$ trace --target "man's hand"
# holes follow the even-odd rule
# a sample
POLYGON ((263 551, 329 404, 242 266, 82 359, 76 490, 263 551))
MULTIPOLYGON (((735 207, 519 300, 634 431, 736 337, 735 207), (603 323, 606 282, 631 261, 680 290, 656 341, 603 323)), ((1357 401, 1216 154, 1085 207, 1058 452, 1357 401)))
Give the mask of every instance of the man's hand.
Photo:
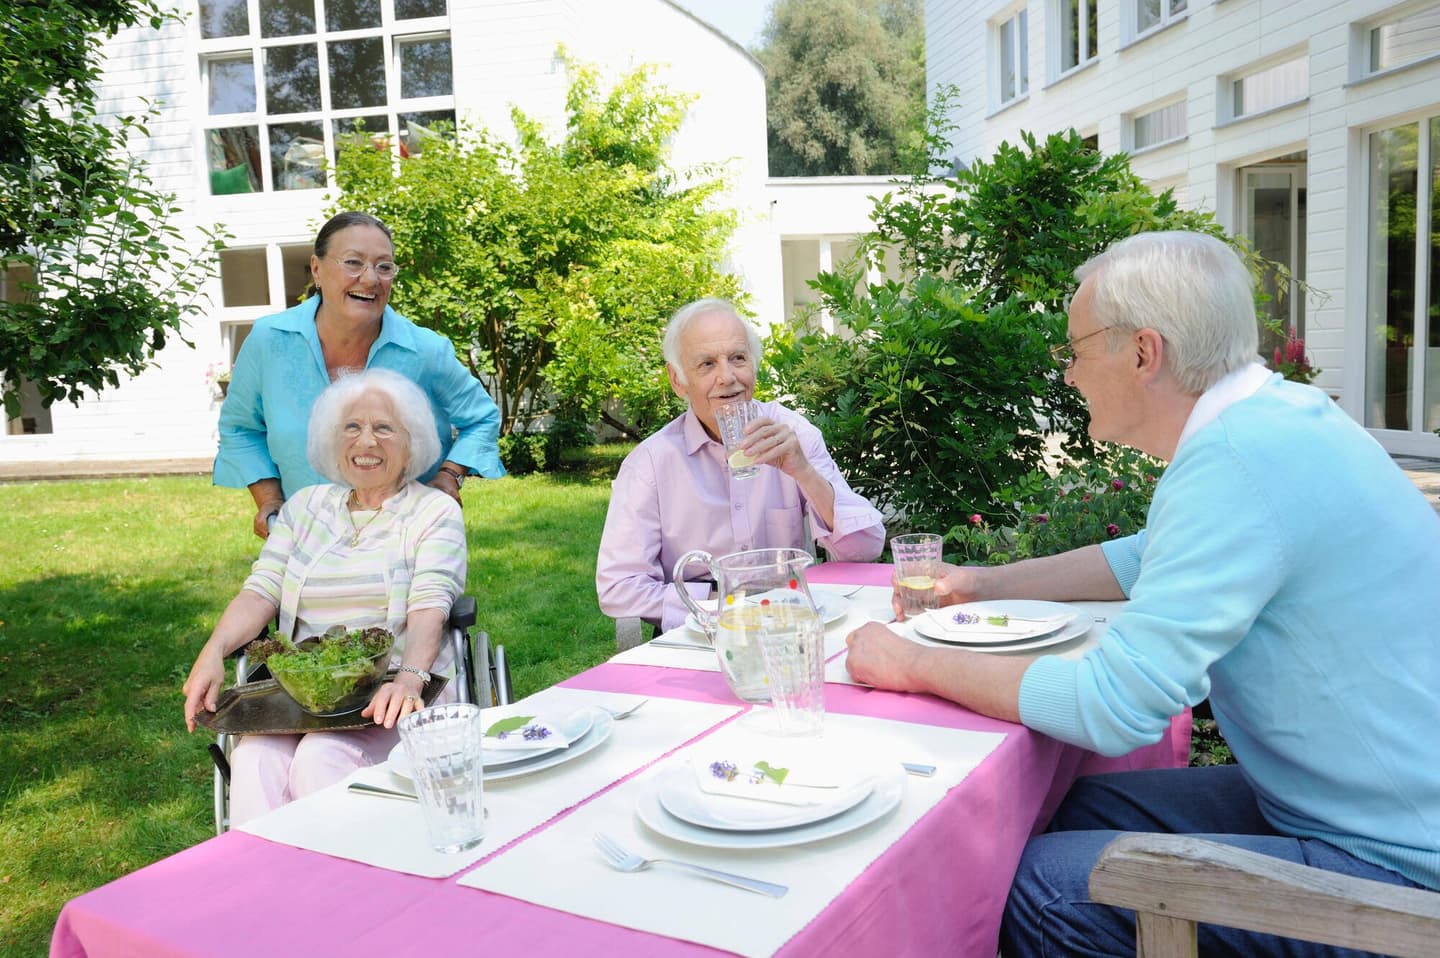
POLYGON ((901 691, 917 691, 916 677, 920 672, 919 661, 925 650, 922 646, 903 638, 881 623, 869 622, 849 634, 846 639, 848 650, 846 664, 851 676, 859 681, 877 688, 901 691))
POLYGON ((742 449, 759 464, 769 465, 796 479, 811 467, 796 433, 789 426, 771 419, 762 417, 753 420, 746 424, 742 449))
MULTIPOLYGON (((981 599, 980 582, 981 567, 973 566, 958 566, 942 563, 940 575, 936 577, 935 594, 940 607, 981 599)), ((898 621, 905 620, 898 584, 892 577, 892 608, 898 621)))

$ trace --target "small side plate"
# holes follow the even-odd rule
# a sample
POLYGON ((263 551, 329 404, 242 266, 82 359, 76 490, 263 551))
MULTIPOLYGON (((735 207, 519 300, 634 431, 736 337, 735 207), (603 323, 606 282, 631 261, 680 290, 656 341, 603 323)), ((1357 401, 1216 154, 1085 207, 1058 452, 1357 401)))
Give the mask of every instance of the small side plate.
MULTIPOLYGON (((217 732, 229 734, 301 734, 314 731, 333 731, 365 728, 373 725, 372 720, 359 715, 364 706, 343 715, 324 717, 315 716, 305 712, 272 678, 226 689, 220 696, 214 712, 201 711, 196 717, 197 723, 217 732)), ((430 705, 449 682, 445 676, 433 676, 422 688, 423 703, 430 705)), ((390 670, 383 681, 391 681, 399 674, 396 670, 390 670)))

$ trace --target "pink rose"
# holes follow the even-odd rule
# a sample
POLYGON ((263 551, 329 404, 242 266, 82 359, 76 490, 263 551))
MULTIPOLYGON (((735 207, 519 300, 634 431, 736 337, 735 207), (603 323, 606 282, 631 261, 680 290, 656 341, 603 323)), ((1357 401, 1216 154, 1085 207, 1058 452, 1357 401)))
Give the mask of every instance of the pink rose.
POLYGON ((983 520, 980 514, 971 514, 968 521, 971 525, 978 526, 982 524, 983 520))
POLYGON ((1109 523, 1106 527, 1107 536, 1113 537, 1119 534, 1120 530, 1119 526, 1113 523, 1109 523))

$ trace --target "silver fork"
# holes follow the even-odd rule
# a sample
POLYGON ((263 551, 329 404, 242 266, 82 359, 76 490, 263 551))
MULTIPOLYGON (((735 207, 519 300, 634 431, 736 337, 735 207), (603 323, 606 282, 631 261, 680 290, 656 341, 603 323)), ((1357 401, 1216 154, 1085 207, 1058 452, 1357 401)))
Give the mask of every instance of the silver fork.
POLYGON ((604 706, 600 706, 601 709, 609 713, 613 720, 620 720, 628 717, 648 702, 647 698, 634 703, 628 707, 623 709, 614 709, 604 706))
POLYGON ((613 868, 626 872, 638 872, 656 864, 663 864, 687 870, 707 878, 749 891, 777 898, 783 897, 788 892, 788 887, 717 870, 691 863, 662 859, 646 859, 625 849, 612 838, 602 833, 595 833, 594 843, 602 855, 613 868))

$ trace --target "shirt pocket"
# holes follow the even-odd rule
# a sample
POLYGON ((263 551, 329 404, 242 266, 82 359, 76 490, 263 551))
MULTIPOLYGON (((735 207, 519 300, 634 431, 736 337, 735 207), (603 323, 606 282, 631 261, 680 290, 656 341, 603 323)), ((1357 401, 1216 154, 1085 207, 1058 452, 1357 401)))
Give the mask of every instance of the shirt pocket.
POLYGON ((805 514, 803 506, 797 505, 765 510, 765 542, 757 543, 757 547, 776 548, 799 548, 809 550, 810 545, 805 529, 805 514))

